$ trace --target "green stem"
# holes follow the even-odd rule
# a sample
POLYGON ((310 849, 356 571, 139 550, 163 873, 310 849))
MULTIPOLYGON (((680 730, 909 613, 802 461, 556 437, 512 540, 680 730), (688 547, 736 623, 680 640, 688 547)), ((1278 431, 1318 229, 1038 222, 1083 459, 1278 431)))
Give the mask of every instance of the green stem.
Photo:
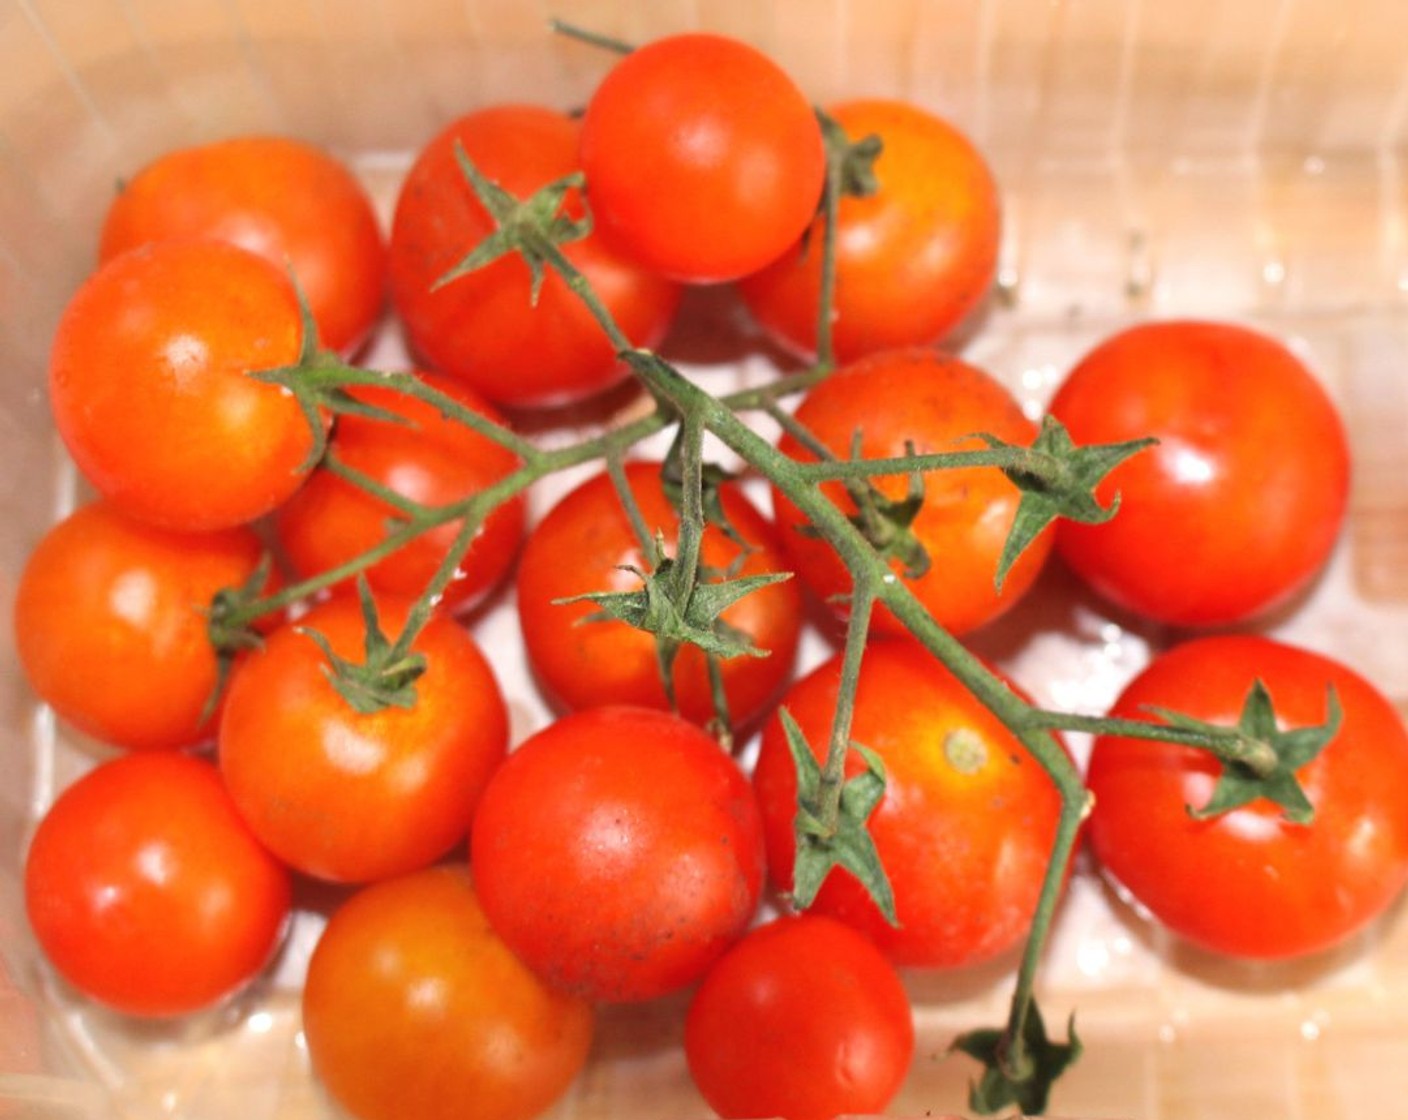
POLYGON ((1259 777, 1267 777, 1279 767, 1277 753, 1269 743, 1243 736, 1235 727, 1214 728, 1204 731, 1181 728, 1168 724, 1142 720, 1091 716, 1041 709, 1027 711, 1023 723, 1034 728, 1085 733, 1101 736, 1114 736, 1183 745, 1206 751, 1221 761, 1245 766, 1259 777))
POLYGON ((950 452, 940 452, 883 458, 845 459, 830 458, 823 461, 798 464, 797 477, 808 482, 839 481, 860 478, 975 467, 1017 471, 1041 479, 1053 479, 1064 468, 1054 456, 1044 455, 1025 447, 999 447, 950 452))
POLYGON ((845 763, 850 750, 850 736, 860 672, 868 636, 875 598, 875 587, 867 573, 856 577, 853 587, 836 700, 826 758, 822 769, 820 819, 825 829, 834 830, 838 824, 845 778, 845 763))
POLYGON ((562 19, 552 18, 549 22, 549 27, 553 32, 615 53, 624 55, 633 52, 636 47, 628 42, 585 29, 562 19))

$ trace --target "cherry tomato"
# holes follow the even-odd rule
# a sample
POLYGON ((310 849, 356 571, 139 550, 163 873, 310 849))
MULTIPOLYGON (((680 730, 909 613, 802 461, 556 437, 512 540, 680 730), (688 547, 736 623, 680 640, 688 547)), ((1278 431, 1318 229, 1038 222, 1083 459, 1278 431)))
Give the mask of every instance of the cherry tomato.
POLYGON ((595 1019, 588 1003, 546 987, 511 953, 487 923, 466 870, 458 864, 426 869, 365 887, 334 911, 310 959, 302 1000, 303 1024, 312 1066, 331 1096, 357 1120, 436 1120, 471 1116, 484 1120, 532 1120, 565 1093, 587 1058, 595 1019))
POLYGON ((1111 602, 1142 616, 1183 627, 1208 627, 1252 619, 1284 604, 1307 586, 1326 561, 1336 541, 1346 512, 1351 463, 1346 434, 1334 403, 1317 379, 1290 350, 1274 339, 1236 324, 1179 320, 1138 325, 1112 336, 1076 363, 1049 406, 1078 444, 1113 442, 1154 435, 1160 442, 1116 467, 1096 492, 1104 503, 1120 494, 1118 515, 1102 525, 1060 524, 1057 550, 1076 572, 1111 602))
MULTIPOLYGON (((389 706, 371 713, 358 712, 334 689, 326 656, 309 632, 321 634, 340 658, 363 661, 364 625, 356 595, 339 595, 276 632, 233 673, 218 733, 219 766, 237 805, 258 837, 297 871, 333 882, 364 882, 414 870, 446 854, 467 833, 484 786, 507 752, 507 710, 492 670, 466 629, 444 616, 433 617, 414 642, 411 652, 424 654, 426 669, 414 682, 415 702, 411 707, 389 706)), ((407 600, 379 597, 380 626, 391 641, 400 633, 410 608, 407 600)))
POLYGON ((120 1012, 145 1017, 178 1016, 211 1007, 245 986, 264 969, 280 941, 289 911, 291 887, 287 870, 256 841, 232 805, 215 768, 203 760, 175 752, 129 754, 101 764, 65 789, 42 819, 29 848, 25 868, 25 903, 39 945, 58 972, 81 993, 120 1012))
POLYGON ((711 1107, 723 1118, 781 1117, 785 1120, 829 1120, 841 1114, 882 1114, 902 1084, 914 1055, 914 1027, 906 990, 890 962, 867 938, 843 923, 817 914, 778 918, 749 932, 708 971, 691 1000, 686 1020, 684 1044, 691 1076, 711 1107))
MULTIPOLYGON (((881 352, 841 368, 811 390, 797 408, 795 417, 839 459, 851 457, 853 437, 859 431, 861 458, 880 458, 984 448, 974 433, 988 433, 1015 445, 1030 445, 1038 431, 1008 390, 986 372, 955 358, 918 348, 881 352)), ((1049 555, 1054 534, 1043 532, 1014 563, 999 593, 995 581, 998 561, 1015 518, 1021 491, 995 468, 961 468, 928 472, 924 477, 922 506, 908 529, 927 554, 929 567, 921 576, 904 575, 909 587, 938 621, 956 635, 969 632, 1004 613, 1029 590, 1049 555)), ((832 548, 812 533, 802 512, 774 487, 774 506, 785 550, 802 580, 838 613, 846 611, 852 577, 832 548)), ((910 491, 909 475, 877 477, 872 483, 889 499, 904 499, 910 491)), ((884 606, 877 606, 872 627, 880 633, 903 633, 903 626, 884 606)), ((840 508, 852 514, 857 507, 841 482, 832 482, 822 488, 840 508)), ((790 434, 783 435, 779 448, 801 462, 816 457, 790 434)), ((895 557, 890 564, 896 573, 906 572, 907 563, 895 557)))
POLYGON ((112 258, 79 288, 62 314, 51 350, 49 389, 55 425, 80 469, 103 495, 134 517, 172 528, 210 530, 252 521, 284 501, 301 484, 314 437, 294 397, 278 386, 253 381, 248 373, 294 364, 300 353, 301 325, 296 293, 288 277, 268 261, 244 249, 211 239, 156 242, 112 258))
POLYGON ((1088 765, 1088 785, 1095 799, 1087 830, 1094 854, 1109 875, 1162 925, 1199 946, 1239 957, 1269 959, 1308 955, 1344 941, 1389 906, 1408 880, 1408 737, 1399 713, 1375 687, 1350 668, 1313 652, 1252 634, 1192 639, 1160 655, 1125 688, 1110 714, 1147 720, 1154 706, 1222 725, 1235 725, 1255 680, 1266 686, 1281 729, 1323 725, 1327 718, 1327 690, 1332 686, 1344 713, 1339 731, 1317 757, 1295 773, 1315 812, 1311 824, 1293 824, 1284 819, 1281 807, 1264 798, 1203 820, 1189 812, 1207 805, 1221 769, 1211 755, 1195 748, 1109 736, 1096 739, 1088 765))
MULTIPOLYGON (((567 605, 556 600, 596 591, 639 589, 642 580, 625 568, 647 569, 649 565, 610 478, 604 472, 588 480, 564 497, 531 532, 517 571, 517 606, 526 648, 538 680, 558 705, 571 709, 618 703, 668 708, 652 634, 615 620, 587 621, 602 608, 591 600, 567 605)), ((724 623, 746 635, 767 657, 740 656, 719 661, 731 721, 745 725, 764 710, 788 678, 795 659, 803 615, 800 590, 792 580, 751 591, 722 614, 724 623)), ((773 527, 734 484, 724 484, 721 505, 731 525, 747 544, 746 550, 713 523, 705 528, 700 561, 715 580, 725 573, 738 577, 786 571, 785 561, 773 527)), ((675 548, 680 516, 665 495, 658 462, 634 462, 625 467, 628 484, 648 528, 661 534, 668 553, 675 548)), ((705 723, 715 715, 705 655, 697 646, 682 646, 672 675, 680 712, 696 723, 705 723)))
POLYGON ((709 735, 679 717, 647 708, 598 707, 561 718, 522 743, 490 780, 473 825, 470 850, 474 879, 489 921, 516 954, 552 986, 598 1001, 639 1001, 667 994, 692 983, 748 926, 758 905, 763 877, 763 847, 757 803, 741 770, 709 735))
MULTIPOLYGON (((882 349, 939 342, 981 305, 995 278, 1001 230, 1000 204, 996 183, 983 156, 966 136, 945 120, 917 106, 896 100, 868 99, 842 103, 828 112, 852 142, 874 134, 884 145, 873 166, 878 188, 870 196, 841 198, 836 236, 833 347, 836 359, 844 363, 882 349)), ((768 267, 740 281, 739 290, 754 318, 785 346, 809 358, 815 357, 820 293, 822 221, 819 217, 791 250, 768 267)))
MULTIPOLYGON (((833 916, 863 931, 898 964, 948 968, 991 959, 1015 946, 1027 932, 1046 870, 1061 808, 1055 784, 1019 742, 943 665, 908 638, 873 640, 864 654, 851 731, 852 740, 879 754, 885 769, 886 791, 867 824, 894 892, 899 927, 890 926, 857 879, 835 870, 824 883, 810 911, 833 916)), ((774 716, 765 726, 753 779, 764 817, 769 872, 780 889, 790 888, 795 849, 796 775, 780 719, 774 716)), ((824 761, 840 679, 839 654, 793 685, 780 705, 792 714, 820 763, 824 761)), ((847 758, 847 775, 858 773, 865 765, 858 751, 847 758)))
MULTIPOLYGON (((514 407, 558 405, 590 397, 624 380, 628 373, 603 329, 558 274, 549 269, 534 305, 528 264, 513 254, 436 288, 436 284, 495 230, 492 219, 476 198, 455 157, 458 144, 487 178, 519 199, 577 170, 578 122, 552 109, 518 104, 484 107, 453 122, 421 151, 403 183, 394 213, 389 248, 392 297, 413 351, 424 364, 463 379, 493 403, 514 407)), ((563 246, 563 253, 584 276, 622 332, 638 346, 652 347, 665 335, 679 300, 678 286, 633 265, 593 234, 563 246)), ((580 194, 571 191, 563 206, 566 216, 581 216, 580 194)))
POLYGON ((385 246, 370 198, 347 166, 318 146, 280 136, 241 136, 167 151, 124 183, 108 209, 101 232, 99 260, 103 262, 137 245, 174 238, 209 237, 236 243, 295 273, 318 326, 322 345, 349 354, 365 341, 380 316, 385 296, 385 246))
MULTIPOLYGON (((337 460, 405 498, 430 508, 468 499, 521 466, 518 456, 460 423, 442 416, 436 408, 388 388, 350 388, 354 398, 405 419, 404 424, 350 414, 339 417, 329 450, 337 460)), ((320 468, 274 517, 277 539, 292 568, 302 578, 335 568, 378 545, 398 527, 396 511, 386 502, 326 468, 320 468)), ((467 609, 479 603, 508 573, 524 533, 525 512, 522 498, 515 498, 495 508, 482 523, 477 536, 446 590, 440 605, 448 611, 467 609)), ((428 585, 463 524, 458 519, 430 530, 364 571, 373 589, 413 597, 428 585)), ((473 411, 502 424, 504 418, 463 383, 442 375, 422 374, 423 381, 473 411)))
POLYGON ((645 267, 690 283, 734 280, 777 259, 796 241, 817 211, 825 178, 826 158, 819 122, 805 96, 786 73, 764 54, 739 40, 708 33, 688 33, 657 39, 622 58, 599 84, 588 102, 582 128, 581 155, 593 217, 609 240, 645 267))

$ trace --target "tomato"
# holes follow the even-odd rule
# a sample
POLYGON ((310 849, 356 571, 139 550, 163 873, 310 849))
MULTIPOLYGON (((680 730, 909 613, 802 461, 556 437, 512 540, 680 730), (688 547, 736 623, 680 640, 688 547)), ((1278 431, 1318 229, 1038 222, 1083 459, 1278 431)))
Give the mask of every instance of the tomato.
MULTIPOLYGON (((824 882, 810 912, 833 916, 863 931, 898 964, 949 968, 989 960, 1016 946, 1027 933, 1045 874, 1060 814, 1060 798, 1053 781, 1013 735, 938 661, 911 639, 874 639, 864 653, 850 738, 878 754, 884 764, 887 789, 867 825, 892 886, 899 925, 891 927, 854 877, 836 870, 824 882)), ((795 849, 796 775, 780 719, 774 716, 765 726, 753 779, 763 814, 770 875, 781 890, 790 888, 795 849)), ((819 762, 824 762, 840 677, 839 654, 793 685, 780 704, 795 718, 819 762)), ((866 765, 857 751, 847 758, 847 775, 858 773, 866 765)))
POLYGON ((137 245, 170 238, 209 237, 236 243, 295 273, 318 326, 321 344, 342 353, 352 353, 366 340, 380 316, 385 298, 385 245, 371 199, 347 166, 317 146, 287 137, 255 135, 234 137, 167 151, 123 183, 105 215, 98 251, 101 263, 137 245))
POLYGON ((364 887, 334 911, 311 956, 302 998, 303 1028, 313 1069, 332 1097, 357 1120, 431 1120, 472 1115, 481 1120, 531 1120, 564 1094, 587 1058, 595 1020, 589 1003, 545 987, 507 948, 488 925, 465 867, 445 864, 364 887))
MULTIPOLYGON (((369 714, 356 711, 335 689, 327 673, 328 659, 307 631, 321 633, 341 658, 363 661, 364 628, 358 599, 350 594, 338 596, 270 635, 263 648, 248 657, 233 674, 218 732, 219 767, 237 805, 258 837, 293 868, 315 877, 338 882, 363 882, 410 871, 442 857, 466 835, 485 784, 506 753, 508 732, 506 707, 492 670, 467 630, 443 615, 432 618, 411 647, 426 658, 426 669, 414 683, 416 698, 413 707, 390 706, 369 714)), ((400 633, 410 607, 406 599, 378 598, 380 626, 391 641, 400 633)))
POLYGON ((751 931, 709 970, 692 998, 686 1018, 684 1044, 691 1076, 712 1108, 723 1118, 780 1117, 786 1120, 828 1120, 842 1114, 882 1114, 902 1084, 912 1060, 915 1034, 907 992, 890 962, 866 937, 840 922, 816 914, 778 918, 751 931))
POLYGON ((711 33, 686 33, 658 39, 624 56, 601 81, 588 101, 582 127, 581 156, 592 214, 606 237, 645 267, 687 282, 721 282, 753 272, 781 256, 809 224, 819 205, 827 168, 820 126, 805 95, 775 62, 744 42, 711 33))
MULTIPOLYGON (((465 500, 516 470, 522 464, 515 454, 458 422, 442 416, 436 408, 388 388, 350 388, 354 398, 405 419, 405 424, 348 414, 340 416, 329 446, 334 458, 404 497, 430 508, 465 500)), ((379 498, 325 468, 316 470, 302 488, 278 510, 275 519, 276 537, 293 570, 303 578, 337 567, 379 544, 398 527, 395 509, 379 498)), ((441 605, 448 611, 467 609, 481 601, 508 573, 524 533, 525 513, 522 498, 514 498, 490 512, 445 592, 441 605)), ((365 570, 373 589, 414 597, 428 585, 463 524, 459 519, 430 530, 365 570)), ((423 381, 469 409, 502 424, 503 417, 463 383, 442 375, 422 374, 423 381)))
POLYGON ((1182 627, 1210 627, 1252 619, 1282 606, 1307 587, 1325 563, 1340 533, 1347 507, 1350 459, 1345 429, 1330 395, 1302 362, 1280 342, 1245 327, 1227 323, 1179 320, 1137 325, 1112 336, 1077 362, 1049 405, 1078 444, 1113 442, 1153 435, 1161 442, 1115 468, 1096 492, 1103 502, 1120 495, 1119 513, 1103 525, 1060 524, 1056 548, 1073 569, 1110 602, 1141 616, 1182 627))
POLYGON ((26 909, 36 938, 53 967, 82 994, 120 1012, 145 1017, 177 1016, 212 1007, 244 987, 263 970, 280 942, 289 912, 291 887, 287 870, 256 841, 233 807, 212 764, 178 752, 127 754, 100 765, 63 790, 41 821, 26 856, 24 885, 26 909))
MULTIPOLYGON (((838 361, 847 362, 879 350, 938 342, 974 312, 990 292, 996 273, 1001 231, 999 190, 983 156, 965 135, 947 121, 915 105, 888 99, 863 99, 838 105, 827 112, 853 142, 876 134, 884 146, 873 167, 878 188, 866 197, 843 197, 839 203, 835 250, 833 349, 838 361)), ((823 223, 819 217, 791 250, 768 267, 740 281, 739 290, 753 317, 784 345, 808 358, 815 357, 821 278, 823 223)))
POLYGON ((763 846, 758 808, 744 773, 709 735, 681 718, 648 708, 598 707, 564 717, 522 742, 495 774, 485 792, 471 834, 471 864, 482 904, 495 930, 528 966, 556 987, 598 1001, 638 1001, 660 996, 688 986, 746 929, 758 905, 763 877, 763 846))
POLYGON ((1327 719, 1327 689, 1333 687, 1343 711, 1342 727, 1320 754, 1295 773, 1315 812, 1308 826, 1285 821, 1281 807, 1263 798, 1204 820, 1188 812, 1206 805, 1221 769, 1210 754, 1194 748, 1109 736, 1096 738, 1088 766, 1088 785, 1095 798, 1087 828, 1092 850, 1106 872, 1164 927, 1200 946, 1237 957, 1272 959, 1312 954, 1342 942, 1387 908, 1408 881, 1408 733, 1397 710, 1372 684, 1343 664, 1313 652, 1257 635, 1229 635, 1192 639, 1161 654, 1124 689, 1111 715, 1147 719, 1155 706, 1218 724, 1235 725, 1255 680, 1264 683, 1282 729, 1322 725, 1327 719))
POLYGON ((184 240, 151 243, 113 258, 81 285, 63 312, 51 348, 49 387, 54 423, 77 464, 95 488, 130 515, 172 528, 210 530, 252 521, 284 501, 302 482, 314 438, 300 406, 284 388, 251 380, 249 372, 291 365, 298 360, 302 333, 296 293, 288 277, 270 262, 242 248, 216 241, 184 240))
MULTIPOLYGON (((389 246, 392 299, 414 353, 425 364, 465 380, 491 402, 510 407, 539 407, 583 400, 623 381, 628 373, 605 332, 560 276, 549 270, 534 306, 529 265, 513 254, 437 288, 436 283, 495 230, 490 216, 476 198, 455 157, 457 143, 485 176, 519 199, 576 170, 579 123, 562 113, 536 106, 514 104, 486 107, 455 120, 424 147, 404 180, 395 208, 389 246)), ((666 334, 679 300, 678 286, 630 263, 593 234, 562 247, 567 259, 582 273, 620 329, 636 346, 653 347, 666 334)), ((566 216, 581 216, 580 194, 572 192, 563 206, 566 216)))
MULTIPOLYGON (((567 494, 530 532, 517 572, 517 608, 527 651, 537 679, 559 706, 571 709, 618 703, 668 708, 653 635, 616 620, 586 621, 602 608, 590 601, 564 605, 554 600, 597 591, 623 591, 641 587, 640 579, 624 567, 645 570, 649 566, 609 476, 602 472, 567 494)), ((719 661, 731 720, 744 725, 762 713, 788 678, 795 659, 803 616, 801 592, 792 580, 751 591, 723 613, 723 621, 749 638, 767 657, 740 656, 719 661)), ((746 552, 717 525, 706 526, 700 560, 713 579, 787 571, 775 530, 734 484, 724 484, 721 500, 726 517, 748 546, 746 552)), ((665 495, 658 462, 640 461, 626 465, 627 482, 648 527, 662 535, 668 553, 675 549, 680 517, 665 495)), ((681 713, 695 722, 706 723, 715 713, 704 653, 688 644, 680 649, 672 676, 681 713)))
MULTIPOLYGON (((795 411, 796 418, 840 460, 851 457, 854 433, 861 432, 860 455, 866 459, 932 453, 984 448, 974 433, 987 433, 1017 445, 1030 445, 1038 432, 1009 391, 989 374, 959 359, 915 348, 881 352, 841 368, 809 392, 795 411)), ((995 586, 996 568, 1020 502, 1020 490, 1001 473, 988 467, 932 471, 924 476, 922 505, 909 530, 930 559, 926 574, 905 577, 908 586, 938 621, 956 635, 969 632, 1004 613, 1030 589, 1050 553, 1053 534, 1043 532, 1011 567, 1000 593, 995 586)), ((845 612, 852 577, 832 548, 812 533, 802 512, 774 487, 774 506, 785 549, 801 579, 837 612, 845 612)), ((889 499, 904 499, 911 481, 906 474, 874 478, 874 485, 889 499)), ((903 626, 884 606, 878 606, 872 627, 880 633, 903 633, 903 626)), ((826 483, 822 491, 849 514, 857 508, 841 482, 826 483)), ((788 433, 778 447, 796 460, 809 461, 816 457, 788 433)), ((896 557, 890 567, 901 574, 907 565, 896 557)))

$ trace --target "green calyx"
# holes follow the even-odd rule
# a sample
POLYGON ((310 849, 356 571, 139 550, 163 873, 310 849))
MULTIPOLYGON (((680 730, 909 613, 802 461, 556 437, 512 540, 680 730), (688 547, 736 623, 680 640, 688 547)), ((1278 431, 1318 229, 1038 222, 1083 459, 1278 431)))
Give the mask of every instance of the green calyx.
POLYGON ((1022 1115, 1039 1115, 1045 1112, 1051 1088, 1064 1071, 1080 1057, 1082 1045, 1075 1031, 1074 1016, 1068 1021, 1068 1042, 1050 1041, 1035 999, 1028 1002, 1018 1042, 1014 1045, 1007 1031, 999 1029, 979 1029, 960 1035, 951 1048, 976 1059, 984 1066, 981 1078, 970 1086, 970 1106, 976 1113, 991 1114, 1015 1105, 1022 1115))
POLYGON ((364 578, 359 578, 358 589, 365 630, 363 658, 360 662, 345 658, 335 652, 326 636, 309 627, 299 630, 317 644, 328 662, 323 670, 340 696, 357 712, 364 715, 374 714, 390 707, 409 709, 414 707, 416 700, 414 682, 425 672, 426 660, 423 654, 402 651, 400 642, 393 644, 381 629, 374 601, 369 586, 364 578))

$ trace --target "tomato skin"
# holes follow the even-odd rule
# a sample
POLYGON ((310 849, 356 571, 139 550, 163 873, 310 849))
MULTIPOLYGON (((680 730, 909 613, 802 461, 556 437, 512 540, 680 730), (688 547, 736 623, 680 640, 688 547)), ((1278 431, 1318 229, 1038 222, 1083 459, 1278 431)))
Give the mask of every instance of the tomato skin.
MULTIPOLYGON (((609 477, 603 471, 564 497, 531 531, 517 570, 517 606, 526 648, 538 681, 558 705, 574 710, 604 704, 626 704, 667 709, 669 704, 659 675, 654 636, 618 621, 584 621, 601 609, 596 603, 561 604, 553 601, 593 591, 638 589, 640 580, 621 566, 649 567, 609 477)), ((723 620, 769 654, 764 658, 741 656, 719 662, 732 721, 741 726, 760 716, 788 678, 795 659, 803 618, 802 591, 792 579, 751 592, 723 613, 723 620)), ((726 517, 752 548, 734 574, 744 576, 786 571, 785 559, 773 527, 735 485, 725 485, 721 498, 726 517)), ((647 525, 663 534, 667 553, 674 553, 680 517, 663 492, 658 461, 626 464, 626 478, 647 525)), ((695 723, 705 723, 715 716, 705 656, 696 646, 684 646, 677 656, 673 678, 681 713, 695 723)), ((700 563, 717 572, 728 571, 743 552, 718 526, 708 525, 703 536, 700 563)))
MULTIPOLYGON (((887 99, 860 99, 835 106, 827 111, 852 141, 877 134, 885 145, 874 166, 878 189, 868 197, 842 197, 838 211, 832 344, 836 360, 845 363, 880 350, 939 342, 981 305, 995 280, 1001 233, 1001 208, 996 182, 983 156, 967 137, 945 120, 909 103, 887 99)), ((823 222, 819 217, 796 245, 773 264, 739 281, 739 290, 752 316, 786 347, 807 358, 815 357, 821 276, 823 222)))
POLYGON ((311 144, 285 137, 255 135, 234 137, 168 151, 136 173, 122 186, 106 213, 98 246, 100 263, 141 244, 174 238, 209 237, 237 244, 294 273, 318 325, 321 345, 344 354, 353 353, 368 338, 380 315, 385 297, 385 245, 371 200, 351 171, 331 154, 311 144))
POLYGON ((30 846, 25 865, 25 901, 30 923, 43 950, 58 972, 84 995, 117 1011, 141 1017, 173 1017, 212 1007, 247 984, 264 969, 280 941, 289 911, 291 887, 287 870, 256 841, 233 807, 212 764, 177 752, 128 754, 99 765, 64 790, 41 821, 30 846))
MULTIPOLYGON (((863 458, 888 458, 927 453, 980 449, 987 446, 973 436, 984 431, 1016 445, 1030 445, 1038 432, 1008 390, 980 368, 928 349, 911 348, 878 353, 841 368, 811 390, 796 409, 795 417, 840 458, 849 458, 855 431, 860 430, 863 458)), ((904 580, 937 621, 955 634, 968 633, 1006 612, 1032 587, 1050 552, 1054 534, 1044 531, 1013 565, 999 594, 994 583, 997 564, 1020 502, 1020 490, 994 468, 963 468, 930 472, 925 476, 923 505, 911 527, 932 561, 926 575, 904 580)), ((774 486, 773 504, 784 547, 801 580, 837 613, 845 612, 852 577, 828 543, 807 532, 808 522, 799 509, 774 486)), ((906 633, 901 622, 882 605, 876 607, 871 629, 884 634, 906 633)), ((889 498, 904 498, 910 485, 907 475, 874 478, 875 485, 889 498)), ((848 515, 857 508, 841 482, 824 484, 823 492, 848 515)), ((788 433, 777 446, 797 461, 810 462, 816 457, 788 433)), ((893 559, 891 569, 902 574, 904 565, 893 559)))
MULTIPOLYGON (((466 381, 487 399, 505 407, 533 408, 566 404, 596 395, 629 376, 605 333, 559 275, 548 269, 535 307, 531 300, 531 270, 516 254, 434 289, 435 284, 495 229, 490 217, 475 197, 454 155, 457 142, 485 176, 519 199, 577 170, 579 123, 557 111, 532 105, 510 104, 483 108, 457 119, 424 147, 405 179, 395 208, 389 244, 391 295, 414 353, 426 365, 466 381)), ((679 302, 679 286, 635 266, 593 234, 561 247, 564 254, 585 277, 622 331, 638 346, 652 347, 663 338, 679 302)), ((568 215, 581 215, 581 198, 572 192, 563 207, 568 215)))
POLYGON ((1186 320, 1142 324, 1113 335, 1079 361, 1052 399, 1050 409, 1080 445, 1155 436, 1161 441, 1115 468, 1096 491, 1102 503, 1121 495, 1118 515, 1098 527, 1061 522, 1056 547, 1063 559, 1106 599, 1143 617, 1192 629, 1250 620, 1280 606, 1308 585, 1332 551, 1345 517, 1351 466, 1346 433, 1331 397, 1295 355, 1276 340, 1236 324, 1186 320))
MULTIPOLYGON (((433 507, 467 499, 521 467, 518 456, 424 403, 386 387, 359 387, 348 390, 354 398, 404 418, 409 423, 399 424, 353 415, 341 415, 329 444, 331 455, 408 499, 433 507)), ((276 537, 290 566, 302 578, 342 565, 382 542, 390 534, 395 512, 390 505, 322 467, 275 514, 276 537)), ((450 612, 472 609, 508 575, 524 533, 525 509, 521 496, 498 506, 482 523, 475 540, 444 593, 439 607, 450 612)), ((373 590, 414 597, 427 586, 463 524, 458 520, 432 529, 365 570, 373 590)), ((442 375, 418 374, 426 384, 500 424, 504 418, 464 383, 442 375)))
POLYGON ((691 1075, 711 1107, 723 1118, 779 1117, 789 1120, 828 1120, 842 1114, 880 1114, 886 1109, 908 1073, 916 1040, 907 992, 889 960, 864 936, 839 921, 815 914, 777 918, 752 930, 710 969, 694 994, 686 1017, 684 1045, 691 1075))
POLYGON ((524 962, 551 985, 595 1001, 639 1001, 666 994, 692 983, 747 927, 758 905, 764 872, 762 836, 757 803, 742 771, 709 735, 679 717, 647 708, 597 707, 561 718, 523 742, 489 781, 471 835, 471 865, 483 907, 495 929, 524 962))
POLYGON ((548 989, 512 955, 488 925, 465 867, 444 864, 365 887, 333 913, 310 959, 303 997, 303 1023, 313 1069, 332 1096, 358 1120, 436 1120, 472 1115, 483 1120, 532 1120, 564 1093, 587 1058, 594 1027, 593 1009, 582 1000, 548 989))
MULTIPOLYGON (((326 659, 306 630, 322 633, 341 657, 363 660, 362 611, 355 595, 338 595, 275 633, 233 673, 218 733, 218 764, 234 799, 256 836, 291 866, 308 875, 333 882, 365 882, 415 870, 443 856, 466 835, 485 784, 508 750, 507 710, 493 671, 466 629, 444 616, 433 617, 411 648, 425 655, 428 668, 415 682, 416 703, 409 709, 392 706, 371 714, 357 713, 335 690, 325 672, 326 659)), ((380 596, 377 601, 380 626, 391 641, 399 634, 410 607, 407 600, 380 596)))
MULTIPOLYGON (((953 968, 994 958, 1021 942, 1030 924, 1056 833, 1061 801, 1053 781, 1021 745, 944 667, 912 639, 872 639, 862 663, 850 738, 878 753, 885 765, 887 790, 867 825, 893 888, 899 927, 890 926, 856 879, 841 870, 828 876, 809 912, 833 916, 864 932, 899 965, 953 968)), ((779 717, 765 724, 753 779, 763 813, 770 877, 781 890, 790 889, 795 852, 796 776, 779 717)), ((840 680, 839 654, 794 684, 780 703, 795 718, 819 762, 823 763, 840 680)), ((848 777, 865 768, 860 755, 853 750, 846 761, 848 777)))
POLYGON ((730 281, 764 267, 788 249, 811 221, 822 195, 826 160, 820 128, 809 102, 789 76, 764 54, 738 40, 707 33, 687 33, 654 40, 623 57, 601 81, 588 102, 582 128, 581 159, 593 216, 607 238, 644 266, 687 283, 730 281), (650 153, 648 170, 642 166, 641 153, 650 153))
POLYGON ((1195 638, 1164 652, 1130 683, 1112 708, 1112 715, 1148 719, 1151 704, 1220 724, 1235 724, 1255 679, 1269 690, 1281 727, 1314 726, 1326 721, 1327 687, 1333 686, 1344 711, 1339 735, 1296 774, 1316 813, 1312 824, 1300 827, 1280 820, 1280 808, 1263 799, 1208 820, 1195 820, 1187 810, 1207 803, 1220 769, 1210 755, 1193 748, 1107 736, 1095 740, 1086 777, 1095 802, 1087 827, 1092 850, 1106 872, 1176 935, 1221 954, 1267 960, 1309 955, 1344 941, 1389 906, 1408 881, 1408 734, 1396 709, 1371 684, 1348 667, 1313 652, 1252 634, 1195 638))

